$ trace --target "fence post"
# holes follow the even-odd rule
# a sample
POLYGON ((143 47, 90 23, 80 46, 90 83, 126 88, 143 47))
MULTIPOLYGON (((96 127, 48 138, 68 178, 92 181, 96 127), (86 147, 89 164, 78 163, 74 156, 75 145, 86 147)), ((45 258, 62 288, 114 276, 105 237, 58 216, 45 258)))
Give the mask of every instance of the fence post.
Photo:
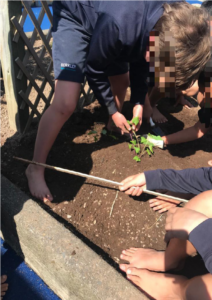
POLYGON ((25 91, 27 87, 27 79, 24 75, 21 80, 17 79, 19 69, 14 60, 18 57, 22 60, 25 52, 24 47, 24 43, 20 37, 17 43, 13 41, 14 31, 14 27, 11 22, 10 19, 14 16, 19 20, 22 14, 22 6, 21 1, 15 1, 5 0, 0 2, 0 39, 1 43, 0 48, 0 56, 2 67, 5 90, 6 94, 7 106, 10 128, 19 132, 23 132, 28 119, 29 113, 29 109, 27 105, 24 109, 20 109, 22 101, 23 101, 21 97, 18 93, 21 90, 25 91))

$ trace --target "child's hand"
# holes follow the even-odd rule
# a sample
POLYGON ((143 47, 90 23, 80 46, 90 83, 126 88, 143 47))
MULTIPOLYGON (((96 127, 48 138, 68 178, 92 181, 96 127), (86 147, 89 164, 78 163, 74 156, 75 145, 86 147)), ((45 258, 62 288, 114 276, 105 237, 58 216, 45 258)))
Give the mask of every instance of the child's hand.
POLYGON ((125 191, 126 194, 134 196, 140 196, 142 193, 144 188, 145 190, 146 188, 146 179, 144 173, 140 173, 142 174, 139 174, 128 177, 120 183, 124 183, 122 184, 124 185, 119 187, 120 191, 125 191))
POLYGON ((133 109, 133 118, 137 117, 139 118, 139 122, 137 126, 136 127, 133 123, 132 128, 132 130, 137 131, 138 131, 142 123, 143 109, 143 105, 138 105, 140 104, 136 105, 135 105, 133 109))
POLYGON ((167 215, 165 228, 166 230, 165 241, 168 242, 171 238, 187 239, 191 231, 201 223, 209 218, 203 214, 193 210, 185 208, 172 208, 168 211, 167 215))
POLYGON ((121 134, 123 135, 125 133, 129 133, 131 130, 131 128, 126 119, 121 113, 117 112, 112 115, 112 119, 116 126, 117 127, 121 129, 121 134))

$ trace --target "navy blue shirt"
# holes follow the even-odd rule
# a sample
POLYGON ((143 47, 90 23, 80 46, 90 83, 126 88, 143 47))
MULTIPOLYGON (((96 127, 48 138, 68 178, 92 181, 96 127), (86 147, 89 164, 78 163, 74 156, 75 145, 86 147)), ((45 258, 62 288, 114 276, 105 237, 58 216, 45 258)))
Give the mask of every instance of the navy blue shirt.
POLYGON ((89 84, 98 100, 105 103, 108 108, 109 113, 112 114, 117 111, 106 72, 108 66, 116 62, 127 62, 130 66, 131 100, 134 103, 144 104, 145 97, 148 89, 147 80, 149 69, 148 64, 144 58, 149 38, 149 34, 163 13, 163 2, 176 2, 174 1, 62 1, 64 8, 76 19, 80 22, 85 30, 91 37, 87 59, 86 70, 86 74, 89 84))

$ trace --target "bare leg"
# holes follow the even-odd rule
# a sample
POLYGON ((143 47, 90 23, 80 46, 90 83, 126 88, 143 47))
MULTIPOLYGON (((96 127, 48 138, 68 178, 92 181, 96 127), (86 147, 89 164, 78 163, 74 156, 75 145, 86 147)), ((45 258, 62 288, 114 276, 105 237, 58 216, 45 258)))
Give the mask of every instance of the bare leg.
MULTIPOLYGON (((72 82, 64 81, 57 81, 55 87, 55 94, 53 102, 51 106, 47 109, 42 118, 39 125, 35 146, 33 160, 41 163, 45 163, 49 152, 56 138, 62 127, 74 111, 79 97, 80 89, 80 84, 72 82)), ((29 165, 26 171, 26 174, 28 181, 29 188, 32 195, 44 201, 50 200, 50 202, 53 198, 46 184, 44 176, 44 168, 39 166, 29 165)))
MULTIPOLYGON (((129 264, 121 264, 120 267, 124 272, 130 267, 142 268, 147 269, 154 271, 167 271, 172 269, 179 268, 180 264, 184 261, 187 256, 191 256, 195 254, 196 250, 192 244, 188 241, 177 239, 172 239, 168 245, 166 251, 158 251, 151 249, 146 249, 132 248, 122 251, 120 258, 129 262, 129 264)), ((212 217, 212 204, 211 206, 212 191, 208 191, 202 193, 195 197, 186 204, 185 207, 199 212, 204 214, 209 217, 212 217)))
MULTIPOLYGON (((127 72, 127 73, 115 76, 110 76, 109 79, 111 86, 111 90, 112 90, 116 105, 118 111, 121 112, 122 110, 123 104, 125 99, 126 93, 130 83, 129 80, 129 72, 127 72)), ((107 127, 110 131, 114 131, 114 125, 112 120, 110 116, 109 118, 109 121, 107 127)))
POLYGON ((136 285, 149 296, 155 298, 153 299, 162 300, 198 300, 202 299, 207 300, 212 300, 212 276, 211 274, 195 277, 190 280, 183 276, 174 275, 170 274, 159 274, 157 273, 135 268, 130 268, 126 277, 136 285))
POLYGON ((6 292, 8 289, 8 285, 9 284, 5 283, 7 279, 7 277, 8 276, 5 275, 1 276, 1 298, 2 300, 4 295, 5 297, 6 292))

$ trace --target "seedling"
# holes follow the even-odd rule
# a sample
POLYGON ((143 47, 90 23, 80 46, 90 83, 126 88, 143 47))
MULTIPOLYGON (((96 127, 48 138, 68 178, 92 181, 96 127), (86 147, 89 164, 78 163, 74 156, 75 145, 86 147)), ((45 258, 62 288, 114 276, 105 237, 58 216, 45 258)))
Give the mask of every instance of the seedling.
MULTIPOLYGON (((147 153, 150 158, 154 152, 153 147, 154 149, 154 144, 150 142, 144 137, 136 134, 135 130, 132 129, 134 124, 136 126, 137 126, 139 122, 139 118, 138 117, 134 117, 131 122, 129 121, 127 121, 130 126, 131 126, 131 140, 129 144, 128 145, 130 150, 134 150, 136 154, 133 158, 136 162, 140 162, 141 161, 141 157, 147 153)), ((160 139, 161 139, 161 137, 157 137, 150 134, 147 135, 157 140, 160 139)))

